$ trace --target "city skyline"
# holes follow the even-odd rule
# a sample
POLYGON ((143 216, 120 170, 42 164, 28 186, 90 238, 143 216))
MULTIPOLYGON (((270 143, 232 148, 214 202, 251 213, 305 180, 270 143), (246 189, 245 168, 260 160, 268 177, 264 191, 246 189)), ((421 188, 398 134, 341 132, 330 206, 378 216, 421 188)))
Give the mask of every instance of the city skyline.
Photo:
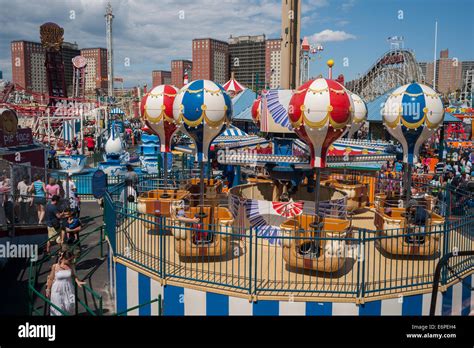
MULTIPOLYGON (((438 51, 448 48, 451 56, 463 60, 474 60, 468 42, 473 33, 473 25, 468 19, 474 5, 466 0, 459 0, 449 4, 436 0, 426 7, 427 1, 385 1, 383 8, 373 0, 352 0, 342 1, 316 0, 303 2, 303 9, 301 37, 307 36, 312 44, 323 43, 324 51, 310 63, 310 77, 326 72, 325 61, 330 58, 335 60, 335 72, 344 74, 347 81, 363 74, 389 47, 386 37, 396 35, 405 37, 405 48, 413 49, 419 62, 432 61, 434 45, 434 21, 439 20, 438 51), (458 6, 465 7, 467 11, 458 11, 458 6), (458 34, 463 29, 465 36, 458 34)), ((151 85, 151 71, 156 70, 170 70, 170 60, 192 59, 192 40, 201 37, 210 37, 227 42, 230 36, 266 34, 267 39, 280 38, 280 1, 269 1, 231 0, 220 3, 213 0, 193 1, 160 1, 154 4, 137 1, 111 1, 114 12, 114 62, 115 76, 124 78, 125 87, 147 84, 151 85)), ((3 10, 0 18, 12 24, 3 28, 0 37, 0 69, 6 79, 11 79, 11 67, 10 42, 16 40, 39 41, 39 25, 52 20, 65 29, 65 41, 78 43, 79 48, 94 47, 106 47, 104 17, 106 1, 95 1, 90 3, 67 1, 48 6, 53 3, 47 0, 37 3, 16 2, 12 3, 0 0, 3 10)))

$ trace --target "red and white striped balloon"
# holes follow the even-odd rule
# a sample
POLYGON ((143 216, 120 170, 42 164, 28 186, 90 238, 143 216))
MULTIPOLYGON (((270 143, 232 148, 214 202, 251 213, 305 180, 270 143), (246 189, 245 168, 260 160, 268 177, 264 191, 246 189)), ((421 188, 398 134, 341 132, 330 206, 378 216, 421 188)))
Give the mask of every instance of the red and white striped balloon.
POLYGON ((311 166, 315 168, 325 168, 326 156, 329 146, 343 134, 347 126, 350 122, 353 109, 353 103, 348 91, 340 84, 333 80, 322 78, 319 78, 309 81, 299 87, 290 100, 289 111, 289 119, 296 133, 302 140, 308 144, 311 152, 311 166))
POLYGON ((142 116, 146 124, 160 139, 160 148, 161 152, 171 152, 171 140, 178 127, 175 123, 173 116, 173 103, 179 89, 171 85, 159 85, 154 88, 144 96, 141 102, 142 116))
POLYGON ((251 112, 252 118, 255 124, 259 127, 260 122, 261 110, 261 97, 259 97, 253 102, 251 112))
POLYGON ((367 119, 367 107, 363 99, 359 96, 354 93, 349 92, 350 97, 351 95, 354 110, 353 111, 351 123, 350 127, 347 133, 349 139, 352 139, 357 132, 362 126, 367 119))

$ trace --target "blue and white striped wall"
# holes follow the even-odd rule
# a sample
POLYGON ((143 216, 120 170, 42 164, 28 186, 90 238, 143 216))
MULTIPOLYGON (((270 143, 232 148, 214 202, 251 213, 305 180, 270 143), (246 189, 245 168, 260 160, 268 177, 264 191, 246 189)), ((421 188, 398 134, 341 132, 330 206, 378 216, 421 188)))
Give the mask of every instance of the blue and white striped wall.
MULTIPOLYGON (((164 315, 174 316, 191 315, 218 315, 222 316, 233 315, 268 315, 272 316, 287 315, 312 315, 323 316, 338 315, 369 316, 392 315, 414 316, 429 315, 431 294, 422 294, 392 299, 372 301, 362 305, 358 306, 353 303, 321 302, 294 302, 271 300, 260 300, 252 304, 246 299, 170 285, 162 287, 159 282, 119 263, 115 263, 116 304, 118 313, 158 297, 161 293, 163 301, 163 307, 164 315)), ((439 291, 437 299, 436 315, 469 315, 470 311, 474 309, 474 294, 469 290, 474 282, 474 274, 465 280, 463 285, 458 283, 448 289, 444 294, 439 291)), ((156 302, 128 313, 128 315, 158 315, 158 303, 156 302)))

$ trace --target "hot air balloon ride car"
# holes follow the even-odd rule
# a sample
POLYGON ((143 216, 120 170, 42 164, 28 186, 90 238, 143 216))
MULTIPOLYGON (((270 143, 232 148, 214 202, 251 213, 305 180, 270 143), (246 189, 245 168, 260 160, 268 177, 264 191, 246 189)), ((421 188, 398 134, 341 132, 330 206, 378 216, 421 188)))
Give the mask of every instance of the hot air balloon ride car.
POLYGON ((181 216, 175 215, 173 231, 176 245, 176 250, 180 256, 187 257, 204 256, 221 256, 227 253, 230 246, 228 228, 233 222, 233 216, 227 208, 218 206, 215 201, 207 199, 205 191, 206 183, 211 184, 209 177, 206 182, 204 176, 204 162, 208 162, 209 156, 210 144, 222 131, 232 114, 232 105, 231 100, 222 86, 212 81, 206 80, 195 80, 186 85, 179 91, 173 104, 173 116, 175 121, 188 136, 192 139, 195 145, 195 159, 200 165, 200 199, 199 204, 189 206, 187 210, 181 209, 181 216))

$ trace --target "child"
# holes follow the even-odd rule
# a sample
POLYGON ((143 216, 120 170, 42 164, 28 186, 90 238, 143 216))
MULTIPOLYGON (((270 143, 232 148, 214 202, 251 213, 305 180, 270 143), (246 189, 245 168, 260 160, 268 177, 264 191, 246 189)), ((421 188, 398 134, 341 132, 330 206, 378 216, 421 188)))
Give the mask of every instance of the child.
POLYGON ((77 242, 79 233, 81 229, 81 223, 78 217, 76 217, 70 212, 68 212, 68 217, 66 223, 66 239, 67 243, 71 244, 77 242))

